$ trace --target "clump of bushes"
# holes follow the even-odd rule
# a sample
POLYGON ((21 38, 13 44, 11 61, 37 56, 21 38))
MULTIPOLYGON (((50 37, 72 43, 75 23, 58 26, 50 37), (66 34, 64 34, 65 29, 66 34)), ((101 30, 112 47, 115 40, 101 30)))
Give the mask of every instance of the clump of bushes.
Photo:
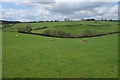
POLYGON ((97 31, 95 30, 86 30, 81 34, 73 34, 67 33, 63 31, 55 30, 45 30, 43 33, 43 34, 48 35, 62 37, 71 37, 75 38, 82 37, 86 37, 93 36, 97 35, 97 31))
POLYGON ((30 26, 25 26, 27 27, 19 28, 18 32, 24 32, 28 33, 33 30, 32 29, 30 26))
POLYGON ((47 28, 49 27, 40 27, 42 28, 37 28, 33 30, 38 30, 47 28))
POLYGON ((43 33, 43 34, 48 35, 54 36, 65 37, 70 37, 71 34, 69 33, 63 32, 65 31, 55 30, 45 30, 43 33))

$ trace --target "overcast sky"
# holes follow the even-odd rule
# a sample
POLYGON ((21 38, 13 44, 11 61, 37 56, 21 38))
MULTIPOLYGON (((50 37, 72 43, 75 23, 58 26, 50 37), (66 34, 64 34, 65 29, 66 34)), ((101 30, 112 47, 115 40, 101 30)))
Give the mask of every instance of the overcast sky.
POLYGON ((42 2, 2 2, 2 9, 0 11, 2 15, 1 19, 4 20, 27 21, 33 21, 50 20, 56 20, 54 19, 60 20, 64 20, 64 18, 68 18, 72 20, 79 20, 87 18, 104 19, 118 19, 118 3, 116 2, 46 2, 48 3, 42 2))

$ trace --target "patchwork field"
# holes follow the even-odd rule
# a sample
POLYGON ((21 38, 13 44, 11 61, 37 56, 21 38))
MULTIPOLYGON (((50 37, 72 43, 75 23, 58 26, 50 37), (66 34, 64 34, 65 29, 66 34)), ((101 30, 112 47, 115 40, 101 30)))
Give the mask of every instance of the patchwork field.
MULTIPOLYGON (((118 34, 112 34, 99 37, 83 38, 61 38, 49 37, 34 35, 12 32, 7 31, 7 29, 12 30, 14 30, 12 28, 24 27, 25 26, 29 25, 34 29, 38 28, 38 26, 41 27, 46 26, 50 29, 57 29, 74 34, 79 33, 86 29, 95 29, 95 30, 99 28, 100 31, 118 30, 116 25, 119 23, 113 22, 102 22, 98 24, 98 21, 97 23, 91 22, 79 22, 75 21, 77 22, 68 22, 42 23, 24 23, 16 24, 10 28, 6 28, 6 31, 4 29, 2 34, 3 46, 2 48, 3 52, 2 56, 3 58, 2 64, 3 66, 3 78, 117 78, 118 76, 118 34), (65 25, 69 25, 72 27, 62 27, 65 25), (85 26, 78 27, 80 26, 76 24, 82 24, 85 26), (62 26, 60 27, 53 27, 55 26, 62 26), (103 25, 104 28, 100 27, 103 25), (96 25, 97 26, 92 26, 92 25, 96 25), (72 26, 70 25, 74 25, 74 27, 72 26), (70 30, 67 28, 71 28, 70 30), (105 27, 108 26, 109 28, 105 27)), ((32 32, 40 32, 44 31, 44 29, 40 30, 35 30, 32 32)))

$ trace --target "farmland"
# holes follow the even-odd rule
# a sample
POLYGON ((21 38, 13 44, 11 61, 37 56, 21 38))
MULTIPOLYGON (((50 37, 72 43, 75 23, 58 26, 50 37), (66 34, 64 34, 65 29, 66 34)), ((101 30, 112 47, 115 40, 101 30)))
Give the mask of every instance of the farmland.
POLYGON ((16 24, 10 27, 3 29, 2 37, 3 43, 3 57, 3 64, 2 62, 3 68, 3 78, 117 78, 118 76, 118 34, 112 34, 99 37, 83 38, 62 38, 50 37, 34 35, 19 33, 17 32, 20 27, 30 26, 33 30, 30 32, 37 33, 43 33, 46 29, 52 30, 58 30, 63 31, 67 33, 74 34, 79 34, 85 31, 86 30, 95 30, 99 33, 110 32, 118 31, 118 23, 116 22, 104 21, 90 22, 86 21, 72 21, 70 22, 57 22, 37 23, 22 23, 16 24), (34 30, 38 28, 43 28, 41 27, 48 27, 45 29, 38 30, 34 30), (82 41, 88 41, 86 42, 80 42, 82 41), (11 31, 16 31, 14 32, 9 32, 11 31), (18 35, 20 36, 15 36, 18 35))

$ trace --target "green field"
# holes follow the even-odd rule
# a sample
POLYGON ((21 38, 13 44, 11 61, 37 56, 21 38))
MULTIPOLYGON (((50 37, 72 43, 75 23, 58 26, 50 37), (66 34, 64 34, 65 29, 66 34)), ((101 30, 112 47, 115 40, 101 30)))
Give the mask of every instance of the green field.
MULTIPOLYGON (((46 26, 50 29, 57 29, 74 34, 79 33, 85 30, 91 29, 92 30, 98 30, 101 32, 114 31, 118 30, 118 23, 116 22, 108 22, 100 21, 96 23, 92 22, 72 21, 74 22, 58 22, 38 23, 21 23, 5 29, 2 34, 3 46, 2 48, 3 52, 2 56, 3 56, 2 64, 3 68, 3 72, 2 74, 3 78, 117 78, 118 76, 118 34, 104 35, 106 36, 87 38, 62 38, 48 37, 35 35, 25 34, 14 32, 9 32, 9 30, 17 30, 18 27, 23 27, 28 25, 32 27, 34 29, 40 27, 46 26), (63 27, 66 25, 75 25, 71 27, 63 27), (84 40, 86 40, 89 42, 83 43, 79 42, 84 40), (76 26, 76 25, 77 24, 84 24, 81 26, 76 26), (59 27, 53 27, 55 26, 61 26, 59 27), (96 25, 97 26, 92 26, 92 25, 96 25), (19 35, 18 37, 15 35, 19 35)), ((36 30, 32 31, 40 33, 45 30, 44 29, 42 30, 36 30)))
POLYGON ((36 23, 21 23, 13 25, 13 26, 6 29, 3 31, 18 31, 18 27, 19 28, 27 26, 31 26, 33 30, 30 32, 37 33, 44 33, 42 32, 49 29, 50 30, 58 30, 66 32, 72 34, 78 34, 82 33, 86 30, 94 30, 98 33, 111 32, 119 31, 118 30, 118 22, 104 21, 97 21, 96 23, 93 21, 70 21, 68 22, 50 22, 36 23), (40 28, 42 27, 47 27, 49 28, 39 30, 35 30, 35 29, 40 28), (67 27, 67 25, 69 26, 71 27, 67 27))
MULTIPOLYGON (((58 27, 52 26, 54 27, 49 27, 48 29, 53 30, 60 30, 68 33, 75 34, 79 34, 85 31, 86 30, 95 30, 99 33, 107 32, 111 32, 109 31, 113 32, 118 30, 118 26, 117 22, 108 22, 104 23, 103 21, 97 21, 97 23, 93 22, 95 21, 91 22, 79 21, 74 21, 70 22, 64 22, 64 25, 60 25, 60 27, 58 24, 58 27), (71 26, 69 27, 65 26, 67 25, 71 26)), ((44 29, 42 30, 36 30, 31 32, 37 33, 41 33, 45 30, 47 29, 44 29)))

